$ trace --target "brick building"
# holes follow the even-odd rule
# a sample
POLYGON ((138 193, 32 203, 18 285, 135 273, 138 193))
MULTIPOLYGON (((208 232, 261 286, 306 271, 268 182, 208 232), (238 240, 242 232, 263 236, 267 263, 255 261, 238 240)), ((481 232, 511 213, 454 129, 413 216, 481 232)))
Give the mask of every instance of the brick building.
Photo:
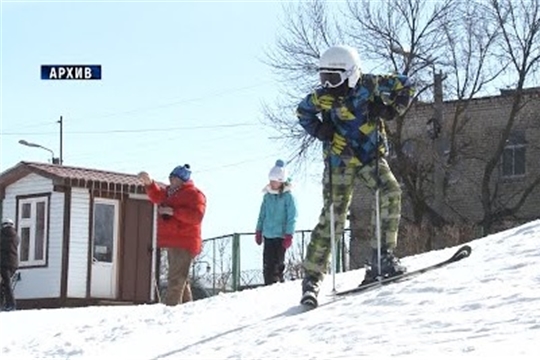
MULTIPOLYGON (((417 184, 426 200, 446 220, 454 223, 476 225, 484 218, 481 196, 483 174, 487 163, 492 157, 508 123, 514 99, 514 91, 502 89, 500 95, 475 98, 469 102, 447 101, 441 103, 442 121, 432 121, 436 116, 435 103, 419 103, 414 105, 406 116, 401 133, 402 150, 418 168, 417 184), (441 125, 439 136, 433 140, 433 124, 441 125), (445 181, 441 174, 446 174, 445 181)), ((511 208, 517 204, 528 187, 532 189, 517 213, 495 224, 498 230, 538 218, 540 214, 540 186, 534 187, 540 178, 540 88, 524 89, 520 108, 506 141, 502 155, 498 160, 490 181, 491 195, 495 194, 493 204, 496 209, 511 208)), ((352 233, 351 250, 351 268, 360 267, 367 256, 371 209, 374 203, 374 196, 361 185, 357 185, 351 204, 350 221, 352 233)), ((402 182, 403 193, 402 228, 415 219, 409 194, 402 182)), ((389 158, 398 179, 402 180, 395 154, 391 151, 389 158)), ((432 248, 443 247, 445 243, 434 243, 432 248)), ((395 123, 389 123, 390 129, 395 131, 395 123)))

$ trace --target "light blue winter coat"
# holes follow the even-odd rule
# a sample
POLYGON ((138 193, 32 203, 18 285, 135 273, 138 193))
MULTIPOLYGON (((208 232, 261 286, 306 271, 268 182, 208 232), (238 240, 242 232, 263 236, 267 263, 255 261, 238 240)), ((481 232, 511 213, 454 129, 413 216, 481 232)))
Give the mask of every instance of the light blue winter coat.
POLYGON ((290 186, 286 185, 281 193, 271 189, 269 185, 264 188, 264 195, 259 214, 257 223, 256 230, 262 232, 263 237, 268 238, 283 238, 285 234, 289 234, 294 235, 296 225, 297 215, 296 201, 290 190, 290 186))

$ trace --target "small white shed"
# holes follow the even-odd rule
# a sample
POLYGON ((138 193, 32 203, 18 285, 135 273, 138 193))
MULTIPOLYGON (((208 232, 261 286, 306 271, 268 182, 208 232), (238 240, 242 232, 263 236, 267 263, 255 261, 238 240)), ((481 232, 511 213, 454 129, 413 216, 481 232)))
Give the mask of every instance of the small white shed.
POLYGON ((0 196, 2 217, 13 218, 21 241, 19 248, 20 278, 15 291, 18 308, 47 308, 91 305, 106 302, 146 303, 154 302, 155 292, 157 261, 155 226, 156 208, 147 198, 144 188, 136 175, 52 164, 29 162, 21 162, 0 174, 0 196))

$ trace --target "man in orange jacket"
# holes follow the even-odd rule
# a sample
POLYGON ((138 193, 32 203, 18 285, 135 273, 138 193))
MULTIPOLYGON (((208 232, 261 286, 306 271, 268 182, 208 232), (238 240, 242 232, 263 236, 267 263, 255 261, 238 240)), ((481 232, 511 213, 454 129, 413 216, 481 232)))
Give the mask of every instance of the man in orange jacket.
POLYGON ((191 175, 190 165, 186 164, 173 169, 169 176, 170 185, 165 187, 160 186, 144 171, 139 173, 139 177, 144 184, 151 202, 158 205, 157 240, 157 247, 167 249, 168 267, 168 284, 165 304, 172 306, 193 300, 190 286, 188 280, 190 267, 194 258, 200 254, 202 247, 201 226, 206 208, 206 197, 194 184, 191 175))

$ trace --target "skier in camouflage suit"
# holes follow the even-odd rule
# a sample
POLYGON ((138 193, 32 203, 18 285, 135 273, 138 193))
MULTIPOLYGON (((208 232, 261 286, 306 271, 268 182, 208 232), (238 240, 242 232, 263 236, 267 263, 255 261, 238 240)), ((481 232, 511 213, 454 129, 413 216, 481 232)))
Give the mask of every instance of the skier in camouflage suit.
MULTIPOLYGON (((312 232, 311 239, 303 265, 304 269, 303 294, 310 292, 316 299, 323 276, 327 269, 331 248, 330 235, 330 205, 333 201, 335 218, 335 234, 337 239, 341 238, 355 180, 360 180, 370 189, 374 191, 379 187, 381 238, 381 275, 386 276, 396 275, 406 271, 392 252, 397 243, 397 236, 401 213, 401 189, 388 164, 384 157, 387 151, 387 140, 383 120, 390 120, 399 114, 403 114, 410 104, 414 91, 409 79, 403 75, 374 75, 361 73, 359 56, 355 49, 347 46, 333 46, 323 53, 319 62, 319 74, 322 87, 318 88, 303 99, 298 106, 297 113, 300 125, 310 134, 323 142, 325 165, 323 181, 323 191, 324 205, 317 224, 312 232), (378 171, 376 171, 377 145, 379 153, 378 171), (332 189, 330 189, 329 171, 332 176, 332 189)), ((366 273, 364 283, 374 281, 378 273, 377 241, 375 235, 371 242, 372 251, 371 266, 366 273)))

